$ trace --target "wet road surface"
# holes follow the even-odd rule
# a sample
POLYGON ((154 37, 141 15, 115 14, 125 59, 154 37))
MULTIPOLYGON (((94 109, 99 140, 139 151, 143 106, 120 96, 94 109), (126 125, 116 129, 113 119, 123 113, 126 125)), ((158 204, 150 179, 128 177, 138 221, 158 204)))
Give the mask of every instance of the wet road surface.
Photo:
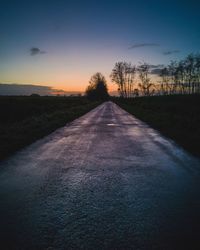
POLYGON ((0 249, 163 249, 200 249, 200 201, 199 191, 200 161, 184 151, 171 141, 163 137, 156 131, 152 129, 111 102, 106 102, 87 114, 19 152, 0 164, 0 249))

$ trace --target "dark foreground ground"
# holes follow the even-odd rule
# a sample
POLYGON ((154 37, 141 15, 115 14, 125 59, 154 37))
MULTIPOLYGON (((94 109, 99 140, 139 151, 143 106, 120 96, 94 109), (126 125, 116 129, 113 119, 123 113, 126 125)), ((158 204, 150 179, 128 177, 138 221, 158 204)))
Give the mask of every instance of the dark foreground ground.
POLYGON ((161 132, 166 136, 174 140, 179 144, 192 153, 200 157, 200 94, 194 95, 184 95, 162 96, 142 97, 138 98, 126 99, 121 99, 117 98, 113 100, 123 108, 140 119, 144 121, 153 127, 161 132))
POLYGON ((0 164, 0 245, 0 249, 118 249, 158 249, 162 250, 193 249, 200 249, 200 161, 183 150, 171 141, 165 138, 142 122, 129 114, 111 102, 106 102, 82 117, 19 152, 0 164))
POLYGON ((62 126, 78 117, 79 117, 95 107, 101 103, 99 102, 92 102, 88 101, 85 97, 54 97, 48 96, 44 97, 24 96, 0 96, 0 160, 6 157, 17 150, 52 132, 56 129, 62 126))

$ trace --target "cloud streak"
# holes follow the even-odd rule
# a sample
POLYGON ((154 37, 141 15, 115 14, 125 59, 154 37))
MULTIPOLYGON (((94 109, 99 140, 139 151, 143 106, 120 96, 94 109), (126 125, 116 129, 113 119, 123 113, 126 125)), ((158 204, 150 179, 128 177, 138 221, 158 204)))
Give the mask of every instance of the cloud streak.
POLYGON ((29 95, 33 94, 46 95, 51 95, 52 93, 52 88, 48 86, 39 85, 25 84, 18 84, 14 83, 8 84, 0 83, 0 95, 29 95))
POLYGON ((149 65, 151 70, 151 74, 154 75, 160 75, 161 71, 165 66, 164 64, 159 64, 157 65, 149 65))
POLYGON ((160 75, 161 71, 163 68, 154 68, 156 69, 152 69, 151 72, 152 75, 160 75))
POLYGON ((170 55, 175 54, 181 52, 178 50, 170 50, 172 51, 167 51, 163 52, 163 55, 170 55))
POLYGON ((74 91, 65 91, 61 89, 54 89, 53 87, 40 85, 26 84, 22 84, 12 83, 10 84, 0 83, 0 96, 13 95, 23 95, 29 96, 33 94, 38 94, 42 96, 51 95, 65 95, 80 94, 80 92, 74 91))
POLYGON ((30 50, 30 55, 32 56, 41 55, 39 54, 44 54, 47 52, 40 50, 40 49, 36 47, 32 47, 30 50))
POLYGON ((164 66, 164 64, 160 64, 156 65, 151 64, 149 65, 151 69, 156 69, 165 67, 164 66))
POLYGON ((161 46, 159 44, 155 43, 137 43, 132 45, 128 48, 130 49, 134 49, 146 47, 156 47, 161 46))

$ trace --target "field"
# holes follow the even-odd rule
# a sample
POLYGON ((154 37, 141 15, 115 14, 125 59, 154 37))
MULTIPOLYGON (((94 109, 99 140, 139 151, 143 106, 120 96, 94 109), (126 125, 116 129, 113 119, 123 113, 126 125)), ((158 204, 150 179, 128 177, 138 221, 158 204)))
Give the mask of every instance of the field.
POLYGON ((14 152, 42 137, 52 132, 56 129, 62 126, 80 116, 84 114, 95 107, 101 103, 88 101, 85 97, 49 97, 13 96, 0 96, 0 159, 2 159, 14 152))
POLYGON ((200 95, 175 95, 171 96, 157 96, 133 98, 127 99, 115 98, 114 101, 115 102, 130 113, 134 115, 138 118, 144 121, 154 128, 158 130, 163 134, 168 137, 174 140, 180 145, 195 155, 200 156, 200 95))
MULTIPOLYGON (((99 102, 92 102, 83 97, 46 97, 14 96, 6 97, 0 96, 0 159, 4 158, 27 145, 44 136, 52 132, 56 129, 84 114, 101 103, 99 102)), ((196 155, 200 156, 200 95, 176 95, 172 96, 163 96, 143 97, 126 99, 114 98, 112 100, 129 112, 159 131, 166 136, 174 140, 187 150, 196 155)))

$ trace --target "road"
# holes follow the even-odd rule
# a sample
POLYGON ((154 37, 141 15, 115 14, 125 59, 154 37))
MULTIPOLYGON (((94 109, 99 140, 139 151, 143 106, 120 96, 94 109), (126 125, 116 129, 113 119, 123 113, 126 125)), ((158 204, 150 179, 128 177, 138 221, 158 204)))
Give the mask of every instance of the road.
POLYGON ((200 197, 199 193, 200 161, 187 153, 173 142, 162 136, 156 131, 123 110, 111 102, 105 102, 87 114, 22 150, 0 164, 0 213, 1 249, 159 249, 200 249, 200 197))

